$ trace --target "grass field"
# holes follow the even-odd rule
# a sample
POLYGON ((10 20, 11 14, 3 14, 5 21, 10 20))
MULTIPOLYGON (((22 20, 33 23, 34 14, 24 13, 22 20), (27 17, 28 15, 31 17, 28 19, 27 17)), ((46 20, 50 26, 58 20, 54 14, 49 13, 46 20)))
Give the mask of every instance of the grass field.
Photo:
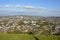
POLYGON ((35 35, 33 36, 34 35, 25 34, 6 34, 0 33, 0 40, 36 40, 34 37, 35 36, 37 39, 38 37, 38 40, 60 40, 60 36, 54 36, 48 35, 50 36, 42 35, 35 35))

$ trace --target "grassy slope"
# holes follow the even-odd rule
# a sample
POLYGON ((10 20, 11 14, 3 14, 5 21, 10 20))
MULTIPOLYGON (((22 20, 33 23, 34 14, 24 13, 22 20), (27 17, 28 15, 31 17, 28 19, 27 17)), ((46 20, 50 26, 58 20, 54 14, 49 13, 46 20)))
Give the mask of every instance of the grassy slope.
POLYGON ((26 34, 0 34, 0 40, 35 40, 33 37, 33 36, 26 34))
MULTIPOLYGON (((0 32, 0 40, 35 40, 35 39, 32 35, 24 34, 1 34, 0 32)), ((40 40, 60 40, 60 36, 53 36, 49 35, 51 36, 41 35, 34 35, 40 40)))
POLYGON ((60 36, 50 35, 46 36, 48 35, 42 35, 38 36, 35 36, 40 40, 60 40, 60 36))

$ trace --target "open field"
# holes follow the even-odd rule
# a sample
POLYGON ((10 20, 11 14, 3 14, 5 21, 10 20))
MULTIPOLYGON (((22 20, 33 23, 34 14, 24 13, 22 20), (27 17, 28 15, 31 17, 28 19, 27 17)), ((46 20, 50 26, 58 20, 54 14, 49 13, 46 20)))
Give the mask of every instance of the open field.
POLYGON ((24 34, 6 34, 0 33, 0 40, 35 40, 39 39, 37 40, 60 40, 60 36, 56 36, 48 35, 49 36, 43 35, 36 35, 32 36, 34 35, 24 34), (38 39, 35 39, 35 38, 36 37, 38 39), (35 36, 35 37, 34 37, 34 36, 35 36))

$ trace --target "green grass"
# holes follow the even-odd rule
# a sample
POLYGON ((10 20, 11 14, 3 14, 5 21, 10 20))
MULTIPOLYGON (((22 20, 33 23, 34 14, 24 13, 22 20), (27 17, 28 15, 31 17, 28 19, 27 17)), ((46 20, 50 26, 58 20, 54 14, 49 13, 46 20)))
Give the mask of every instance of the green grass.
MULTIPOLYGON (((0 40, 36 40, 32 35, 26 34, 6 34, 0 33, 0 40)), ((50 35, 49 36, 43 35, 33 35, 36 37, 40 40, 60 40, 60 36, 56 36, 50 35)))
POLYGON ((36 37, 40 40, 60 40, 60 36, 50 35, 38 35, 40 36, 36 35, 36 37))
POLYGON ((32 35, 24 34, 0 34, 0 40, 35 40, 32 35))

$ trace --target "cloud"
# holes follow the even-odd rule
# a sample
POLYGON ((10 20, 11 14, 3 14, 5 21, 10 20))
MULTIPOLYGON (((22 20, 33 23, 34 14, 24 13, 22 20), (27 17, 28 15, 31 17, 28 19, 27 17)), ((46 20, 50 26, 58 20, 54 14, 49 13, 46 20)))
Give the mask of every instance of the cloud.
POLYGON ((34 11, 24 10, 0 10, 0 12, 36 12, 38 11, 34 11))
POLYGON ((51 10, 53 9, 49 10, 47 10, 46 13, 47 16, 53 16, 58 17, 59 16, 60 18, 60 10, 56 9, 51 10))
POLYGON ((27 9, 38 10, 47 10, 47 8, 41 7, 29 6, 23 6, 23 8, 27 9))
POLYGON ((3 7, 8 8, 12 7, 9 5, 4 5, 3 7))
POLYGON ((21 8, 21 6, 19 5, 15 5, 16 8, 21 8))
POLYGON ((21 8, 31 10, 47 10, 47 8, 42 7, 32 6, 28 6, 16 5, 5 5, 1 7, 8 8, 21 8))
POLYGON ((53 13, 60 14, 60 10, 52 10, 49 12, 53 13))

